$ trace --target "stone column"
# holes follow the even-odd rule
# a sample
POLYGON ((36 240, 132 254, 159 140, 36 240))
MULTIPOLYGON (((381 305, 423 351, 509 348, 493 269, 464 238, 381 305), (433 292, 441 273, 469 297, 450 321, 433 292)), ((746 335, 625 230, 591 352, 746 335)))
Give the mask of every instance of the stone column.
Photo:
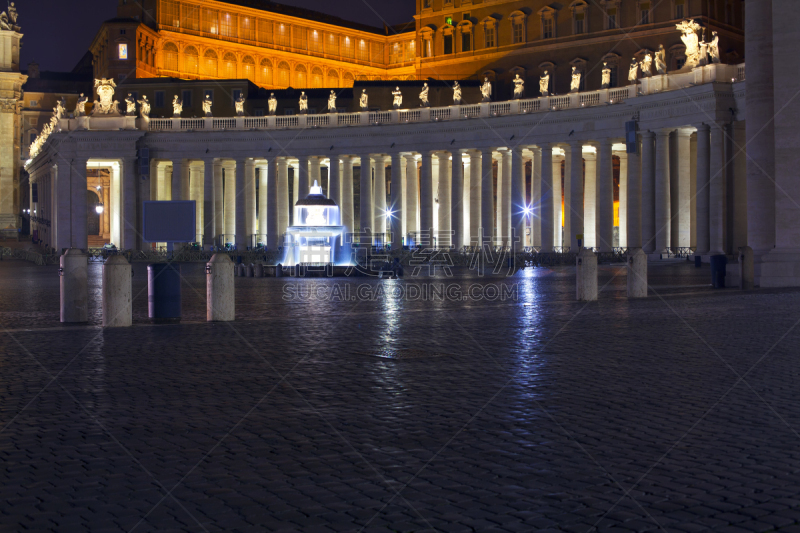
POLYGON ((498 165, 502 164, 503 183, 499 200, 502 200, 502 241, 504 246, 510 246, 511 230, 511 211, 513 203, 512 198, 512 181, 514 178, 511 172, 512 162, 512 154, 511 150, 503 150, 501 153, 501 160, 498 161, 498 165))
POLYGON ((183 199, 182 194, 184 167, 187 174, 189 170, 189 162, 184 160, 176 160, 172 162, 171 191, 171 201, 179 201, 183 199))
POLYGON ((374 221, 373 226, 376 233, 382 235, 386 238, 387 228, 386 183, 386 156, 375 156, 374 164, 375 168, 374 183, 374 221))
POLYGON ((213 245, 216 239, 215 226, 215 210, 214 201, 215 203, 214 171, 216 164, 213 159, 205 159, 203 162, 203 211, 202 232, 204 236, 202 245, 205 247, 213 245))
POLYGON ((414 155, 405 155, 406 163, 406 196, 407 200, 406 213, 406 229, 407 233, 419 233, 419 181, 417 161, 414 155))
POLYGON ((373 231, 374 220, 372 174, 371 170, 372 166, 371 157, 369 154, 361 155, 360 172, 360 233, 362 237, 362 244, 370 244, 373 231))
MULTIPOLYGON (((225 233, 224 201, 223 182, 223 162, 218 159, 213 161, 213 187, 214 193, 213 197, 214 207, 213 215, 214 238, 217 239, 225 233)), ((220 245, 225 243, 218 243, 214 243, 220 245)))
POLYGON ((724 193, 726 176, 725 146, 724 148, 725 133, 723 124, 710 124, 710 171, 709 194, 709 235, 710 255, 723 254, 725 250, 724 243, 724 205, 725 197, 724 193))
POLYGON ((226 160, 223 165, 224 175, 224 233, 228 242, 232 242, 230 237, 235 234, 236 190, 236 164, 234 161, 226 160))
POLYGON ((295 202, 308 196, 310 189, 311 182, 309 180, 309 165, 312 158, 308 156, 300 156, 298 159, 298 169, 295 175, 297 184, 296 190, 298 195, 295 198, 295 202))
POLYGON ((464 245, 464 165, 461 151, 457 150, 453 152, 451 170, 452 168, 452 180, 451 196, 452 200, 451 213, 452 245, 455 249, 461 249, 464 245))
POLYGON ((494 244, 494 224, 495 220, 494 207, 493 158, 491 149, 483 149, 481 157, 481 216, 482 232, 480 230, 481 244, 486 243, 493 247, 494 244))
POLYGON ((710 164, 710 127, 706 124, 699 124, 697 128, 697 161, 696 198, 696 255, 707 255, 710 251, 709 202, 711 173, 710 164))
POLYGON ((602 139, 598 146, 598 163, 599 167, 597 185, 597 221, 596 246, 599 252, 611 252, 613 248, 614 209, 613 192, 613 178, 612 145, 611 139, 602 139))
POLYGON ((345 228, 346 233, 354 233, 355 229, 354 222, 355 219, 354 204, 353 169, 354 163, 352 156, 341 156, 343 167, 341 186, 341 207, 340 211, 342 219, 341 223, 345 228))
POLYGON ((552 187, 554 200, 553 207, 554 211, 553 215, 554 231, 554 247, 559 248, 563 248, 563 218, 562 214, 563 202, 562 186, 563 182, 562 177, 562 162, 565 160, 563 156, 554 154, 552 162, 553 170, 553 183, 552 187))
POLYGON ((322 158, 314 156, 309 158, 309 187, 312 186, 316 182, 319 186, 323 186, 321 175, 321 160, 322 158))
POLYGON ((204 181, 204 165, 203 161, 191 161, 189 164, 189 181, 187 190, 185 193, 188 200, 195 201, 195 231, 196 237, 204 234, 203 205, 204 181))
POLYGON ((541 252, 546 253, 554 252, 554 205, 555 201, 553 191, 553 158, 552 147, 546 143, 542 148, 541 167, 541 252))
POLYGON ((402 250, 403 242, 403 216, 406 211, 403 200, 403 194, 404 186, 403 173, 404 157, 398 152, 391 154, 391 197, 389 211, 391 212, 390 227, 392 236, 391 247, 392 251, 402 250))
POLYGON ((245 217, 244 223, 246 229, 245 233, 247 240, 247 246, 254 246, 251 236, 257 233, 256 220, 256 173, 255 160, 248 158, 245 163, 244 201, 245 217))
POLYGON ((643 244, 642 241, 642 171, 641 158, 638 149, 638 139, 637 142, 637 152, 628 154, 627 173, 627 203, 625 224, 627 229, 627 240, 625 245, 629 248, 641 248, 643 244))
POLYGON ((69 176, 69 181, 71 185, 70 198, 71 196, 70 211, 67 213, 70 218, 70 230, 69 247, 85 250, 88 248, 87 192, 87 159, 83 158, 77 158, 69 162, 69 170, 64 174, 69 176))
POLYGON ((281 245, 279 237, 280 233, 279 226, 279 189, 278 184, 279 180, 278 159, 274 158, 268 161, 267 191, 267 226, 266 230, 267 240, 267 245, 270 250, 275 250, 281 245))
POLYGON ((531 193, 532 213, 532 245, 538 247, 542 247, 542 148, 536 147, 531 149, 532 153, 531 165, 532 169, 532 189, 531 193))
POLYGON ((467 243, 471 246, 477 246, 481 241, 481 215, 482 203, 481 204, 482 179, 481 152, 477 150, 469 151, 470 164, 469 185, 470 193, 469 218, 470 222, 469 233, 469 239, 467 243))
POLYGON ((585 167, 584 192, 584 219, 583 223, 584 243, 584 247, 594 248, 598 246, 597 237, 597 153, 588 151, 584 153, 585 167))
POLYGON ((287 158, 283 157, 278 159, 277 166, 277 232, 277 246, 283 246, 284 242, 284 236, 289 226, 289 213, 290 209, 289 194, 288 171, 289 166, 287 158))
POLYGON ((527 202, 525 192, 525 178, 523 160, 523 147, 517 146, 509 151, 510 181, 510 221, 511 227, 510 244, 514 253, 519 252, 525 247, 525 210, 527 202))
POLYGON ((619 188, 618 218, 619 222, 618 227, 618 246, 621 248, 627 248, 627 193, 628 171, 628 154, 620 151, 617 155, 620 161, 619 188))
POLYGON ((275 179, 274 174, 270 176, 268 165, 261 163, 258 167, 258 219, 258 234, 264 236, 267 234, 267 199, 268 183, 269 179, 275 179))
POLYGON ((655 178, 655 239, 656 244, 655 249, 656 253, 665 253, 670 244, 670 191, 669 138, 671 130, 666 129, 657 131, 656 137, 655 178))
POLYGON ((565 153, 564 160, 563 189, 563 200, 562 215, 563 219, 562 238, 565 248, 572 248, 572 230, 571 226, 572 220, 572 185, 571 181, 572 171, 572 151, 570 145, 563 148, 565 153))
POLYGON ((674 200, 677 205, 677 224, 672 224, 677 233, 672 240, 677 247, 686 248, 691 245, 691 199, 692 195, 691 186, 691 161, 690 156, 692 131, 686 128, 677 130, 675 139, 677 151, 677 196, 674 200))
POLYGON ((432 152, 423 152, 421 163, 420 188, 419 196, 420 200, 420 242, 432 247, 434 234, 433 207, 432 152))
POLYGON ((452 243, 452 185, 450 167, 450 154, 446 152, 441 152, 437 154, 438 162, 438 170, 439 174, 437 195, 439 200, 437 246, 440 248, 449 248, 452 243))
POLYGON ((236 161, 235 180, 235 241, 237 250, 241 251, 245 250, 249 243, 249 228, 247 224, 247 201, 247 186, 250 181, 246 177, 246 166, 250 166, 243 160, 236 161))
MULTIPOLYGON (((774 76, 774 108, 777 113, 774 120, 775 158, 774 174, 775 184, 775 248, 762 258, 761 272, 756 271, 756 279, 762 287, 800 286, 800 186, 798 172, 800 165, 798 122, 800 118, 796 96, 799 65, 797 51, 800 47, 800 18, 796 2, 784 0, 773 0, 774 76)), ((757 212, 749 215, 748 220, 761 214, 757 212)), ((755 10, 753 6, 748 5, 747 14, 755 10)), ((751 125, 747 123, 748 136, 751 125)), ((766 120, 769 116, 761 116, 766 120)), ((748 118, 750 111, 748 103, 748 118)))
POLYGON ((461 203, 462 223, 461 228, 462 234, 461 241, 458 245, 459 247, 468 246, 471 238, 469 234, 470 232, 470 174, 471 168, 469 156, 465 157, 466 151, 461 149, 458 153, 458 160, 462 165, 461 203))
POLYGON ((122 162, 122 169, 121 176, 122 180, 121 189, 121 205, 122 209, 121 218, 121 227, 120 236, 121 238, 120 249, 125 250, 129 250, 136 249, 137 221, 138 219, 136 207, 136 191, 138 178, 136 171, 136 158, 132 157, 125 157, 122 162))
POLYGON ((335 223, 341 225, 342 215, 341 216, 342 194, 341 163, 339 157, 334 155, 330 157, 328 165, 328 197, 339 206, 339 214, 335 223))
POLYGON ((654 144, 655 136, 653 132, 647 131, 642 133, 641 180, 641 212, 642 222, 641 226, 643 250, 648 253, 652 253, 656 250, 655 239, 656 232, 655 213, 655 148, 654 144))
MULTIPOLYGON (((777 123, 775 98, 780 91, 796 87, 796 80, 792 80, 787 87, 779 87, 774 65, 779 64, 789 75, 796 76, 796 61, 795 57, 789 58, 789 63, 776 63, 774 56, 776 49, 772 39, 778 40, 777 29, 773 32, 773 23, 786 24, 792 28, 791 33, 796 32, 796 18, 788 15, 796 15, 796 3, 771 0, 766 2, 748 1, 745 12, 745 51, 747 74, 746 117, 748 234, 748 245, 754 250, 756 278, 760 275, 760 256, 771 251, 776 244, 776 188, 774 180, 776 173, 776 128, 777 123), (783 4, 788 5, 789 13, 776 10, 783 4)), ((797 54, 796 49, 788 49, 786 53, 797 54)), ((785 109, 781 109, 779 116, 783 116, 785 109)), ((798 105, 796 99, 792 106, 798 105)))

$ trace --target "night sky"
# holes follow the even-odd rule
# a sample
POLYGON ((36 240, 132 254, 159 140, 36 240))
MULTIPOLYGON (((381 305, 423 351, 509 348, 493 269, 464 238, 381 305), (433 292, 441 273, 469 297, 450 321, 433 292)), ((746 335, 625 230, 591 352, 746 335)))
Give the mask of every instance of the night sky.
MULTIPOLYGON (((41 70, 70 71, 88 49, 102 22, 116 16, 117 0, 74 0, 69 2, 62 0, 15 0, 19 15, 19 23, 24 33, 21 63, 22 69, 26 69, 29 62, 34 60, 40 64, 41 70)), ((415 11, 415 0, 284 0, 279 3, 315 10, 381 28, 384 21, 391 25, 411 21, 415 11)))

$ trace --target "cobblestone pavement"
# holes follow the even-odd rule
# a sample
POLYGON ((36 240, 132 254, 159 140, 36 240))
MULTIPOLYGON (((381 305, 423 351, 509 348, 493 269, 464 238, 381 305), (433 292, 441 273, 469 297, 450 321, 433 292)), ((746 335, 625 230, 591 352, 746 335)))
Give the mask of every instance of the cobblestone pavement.
MULTIPOLYGON (((625 275, 621 267, 600 267, 601 301, 587 305, 574 301, 573 268, 525 270, 508 279, 456 272, 453 279, 355 280, 237 279, 237 322, 230 324, 205 324, 203 265, 184 266, 184 324, 164 326, 146 324, 145 267, 135 266, 135 327, 102 331, 97 301, 93 301, 91 325, 64 328, 58 324, 58 280, 55 268, 3 261, 0 274, 0 531, 240 531, 364 532, 677 531, 800 531, 800 390, 800 291, 711 291, 708 270, 677 262, 651 267, 650 279, 658 294, 638 301, 624 299, 625 275), (461 287, 449 300, 413 298, 414 291, 437 285, 461 287), (516 288, 509 299, 491 297, 502 286, 516 288), (402 289, 408 299, 391 298, 402 289)), ((90 270, 93 300, 99 292, 99 265, 90 270)))

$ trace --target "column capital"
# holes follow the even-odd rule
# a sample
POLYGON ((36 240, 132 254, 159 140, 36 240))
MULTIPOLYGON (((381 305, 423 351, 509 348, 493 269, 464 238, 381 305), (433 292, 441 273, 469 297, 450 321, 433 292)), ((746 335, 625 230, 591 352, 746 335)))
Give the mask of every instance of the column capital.
POLYGON ((646 131, 642 131, 641 134, 642 138, 646 138, 651 139, 655 137, 655 133, 653 131, 647 130, 646 131))
POLYGON ((569 148, 575 148, 582 149, 582 147, 585 143, 584 141, 578 140, 571 140, 566 143, 571 147, 569 148))
POLYGON ((699 131, 697 132, 704 131, 709 131, 711 127, 709 124, 705 123, 701 123, 693 126, 699 131))
POLYGON ((657 137, 661 137, 668 136, 677 129, 675 128, 663 128, 655 130, 655 133, 657 137))

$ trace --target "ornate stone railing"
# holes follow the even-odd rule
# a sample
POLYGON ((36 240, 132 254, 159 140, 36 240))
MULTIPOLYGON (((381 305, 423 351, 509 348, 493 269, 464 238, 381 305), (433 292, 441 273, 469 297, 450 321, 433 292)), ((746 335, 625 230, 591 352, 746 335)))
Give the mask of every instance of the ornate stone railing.
POLYGON ((733 83, 745 80, 745 64, 736 65, 710 64, 684 72, 678 72, 642 78, 637 84, 621 87, 501 102, 383 111, 259 117, 189 118, 136 118, 131 116, 63 118, 59 121, 57 131, 90 130, 137 130, 159 132, 194 131, 260 130, 322 128, 434 122, 497 117, 534 113, 545 113, 562 110, 586 108, 607 105, 620 104, 635 98, 667 91, 681 90, 708 83, 733 83))

